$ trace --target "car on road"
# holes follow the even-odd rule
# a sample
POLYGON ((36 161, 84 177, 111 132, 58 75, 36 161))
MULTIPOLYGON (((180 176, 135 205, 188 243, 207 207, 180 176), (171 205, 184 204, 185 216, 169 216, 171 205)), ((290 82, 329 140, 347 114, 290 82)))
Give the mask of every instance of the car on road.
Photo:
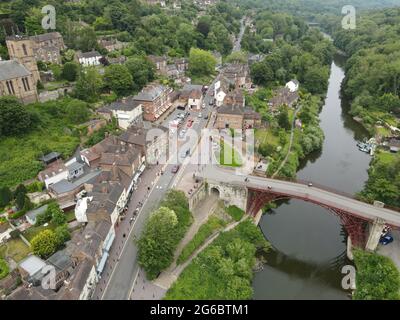
POLYGON ((184 137, 186 133, 186 129, 182 129, 179 134, 179 138, 182 138, 180 139, 184 138, 184 137))
POLYGON ((189 154, 190 153, 190 149, 185 150, 187 151, 182 151, 180 155, 182 159, 186 158, 189 154))
POLYGON ((210 106, 213 106, 214 102, 212 98, 209 103, 210 106))
POLYGON ((207 115, 205 115, 204 118, 206 120, 210 117, 207 115))
POLYGON ((199 113, 198 116, 200 119, 202 117, 202 113, 199 113))
POLYGON ((202 107, 204 110, 206 106, 205 107, 205 103, 204 104, 203 102, 202 107))
POLYGON ((172 169, 171 168, 171 173, 177 173, 180 167, 179 165, 174 165, 172 169))
POLYGON ((193 124, 194 120, 193 119, 189 119, 187 123, 187 127, 190 128, 193 124))
POLYGON ((379 242, 383 245, 387 245, 391 243, 394 240, 392 236, 388 234, 385 235, 381 237, 379 242))
POLYGON ((314 185, 311 183, 312 182, 308 183, 308 187, 312 187, 314 185))

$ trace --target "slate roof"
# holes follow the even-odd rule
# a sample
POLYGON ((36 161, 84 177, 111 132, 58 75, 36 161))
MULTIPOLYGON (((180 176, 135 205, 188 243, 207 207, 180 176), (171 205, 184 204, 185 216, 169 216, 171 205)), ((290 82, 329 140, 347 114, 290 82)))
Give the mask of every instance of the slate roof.
POLYGON ((153 101, 157 98, 168 88, 162 85, 150 85, 146 87, 143 90, 135 96, 134 99, 140 101, 153 101))
POLYGON ((131 111, 140 106, 140 102, 135 100, 135 97, 131 96, 128 97, 117 101, 116 101, 108 105, 106 108, 112 110, 116 110, 131 111))
POLYGON ((16 61, 12 60, 9 60, 5 61, 0 61, 0 81, 29 76, 31 73, 21 64, 16 61))
POLYGON ((57 39, 62 37, 60 33, 58 32, 50 32, 52 33, 38 34, 40 35, 31 36, 30 39, 35 40, 33 41, 39 42, 51 40, 57 39))

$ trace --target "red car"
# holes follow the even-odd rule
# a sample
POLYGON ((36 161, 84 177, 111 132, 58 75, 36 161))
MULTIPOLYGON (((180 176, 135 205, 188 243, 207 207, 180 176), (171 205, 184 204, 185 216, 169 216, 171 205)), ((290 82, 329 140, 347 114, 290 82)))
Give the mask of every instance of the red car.
POLYGON ((191 119, 189 119, 187 123, 187 126, 188 128, 191 127, 194 121, 191 119))
POLYGON ((179 165, 175 165, 175 167, 174 165, 171 171, 171 173, 175 173, 173 174, 177 173, 180 167, 179 165))

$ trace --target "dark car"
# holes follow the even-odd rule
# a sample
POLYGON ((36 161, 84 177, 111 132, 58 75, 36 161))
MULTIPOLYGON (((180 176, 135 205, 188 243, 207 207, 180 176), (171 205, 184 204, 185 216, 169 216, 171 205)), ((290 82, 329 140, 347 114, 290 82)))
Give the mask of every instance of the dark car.
POLYGON ((392 236, 387 234, 381 237, 379 242, 384 245, 390 244, 394 240, 392 236))
POLYGON ((173 173, 177 173, 180 167, 179 165, 175 165, 175 167, 174 165, 171 171, 173 173))
POLYGON ((184 110, 187 108, 184 106, 178 106, 177 109, 180 110, 184 110))

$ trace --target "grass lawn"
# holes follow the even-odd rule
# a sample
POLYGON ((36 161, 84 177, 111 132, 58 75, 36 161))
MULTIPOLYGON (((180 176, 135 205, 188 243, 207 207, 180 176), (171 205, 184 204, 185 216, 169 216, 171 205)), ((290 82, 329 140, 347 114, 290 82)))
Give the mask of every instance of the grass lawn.
POLYGON ((237 221, 241 220, 245 212, 241 209, 234 205, 232 205, 230 206, 225 208, 225 211, 236 221, 237 221))
POLYGON ((36 235, 42 231, 47 229, 54 230, 57 226, 51 223, 49 223, 46 227, 42 225, 43 226, 33 226, 23 232, 23 236, 30 242, 36 235))
POLYGON ((17 262, 17 263, 24 259, 31 251, 30 247, 25 244, 21 239, 12 239, 14 240, 9 240, 8 242, 1 246, 0 247, 0 258, 6 259, 6 257, 11 258, 17 262), (7 250, 8 247, 8 252, 7 250))
POLYGON ((192 239, 183 249, 177 261, 178 264, 181 264, 188 260, 191 255, 217 230, 220 229, 226 225, 225 221, 213 216, 208 219, 208 221, 201 226, 198 231, 192 239))
POLYGON ((75 211, 73 210, 71 210, 65 213, 65 214, 67 218, 67 221, 68 223, 73 221, 76 220, 75 211))
POLYGON ((239 167, 243 165, 242 160, 240 154, 228 144, 221 142, 220 145, 220 149, 219 154, 218 156, 220 165, 234 167, 239 167))
POLYGON ((393 162, 396 158, 397 157, 396 154, 388 152, 380 151, 382 152, 376 153, 376 156, 379 163, 384 164, 388 164, 393 162))
POLYGON ((267 143, 272 145, 277 146, 279 145, 279 139, 277 136, 273 135, 272 131, 269 129, 257 129, 255 133, 255 140, 259 142, 261 144, 267 143))

